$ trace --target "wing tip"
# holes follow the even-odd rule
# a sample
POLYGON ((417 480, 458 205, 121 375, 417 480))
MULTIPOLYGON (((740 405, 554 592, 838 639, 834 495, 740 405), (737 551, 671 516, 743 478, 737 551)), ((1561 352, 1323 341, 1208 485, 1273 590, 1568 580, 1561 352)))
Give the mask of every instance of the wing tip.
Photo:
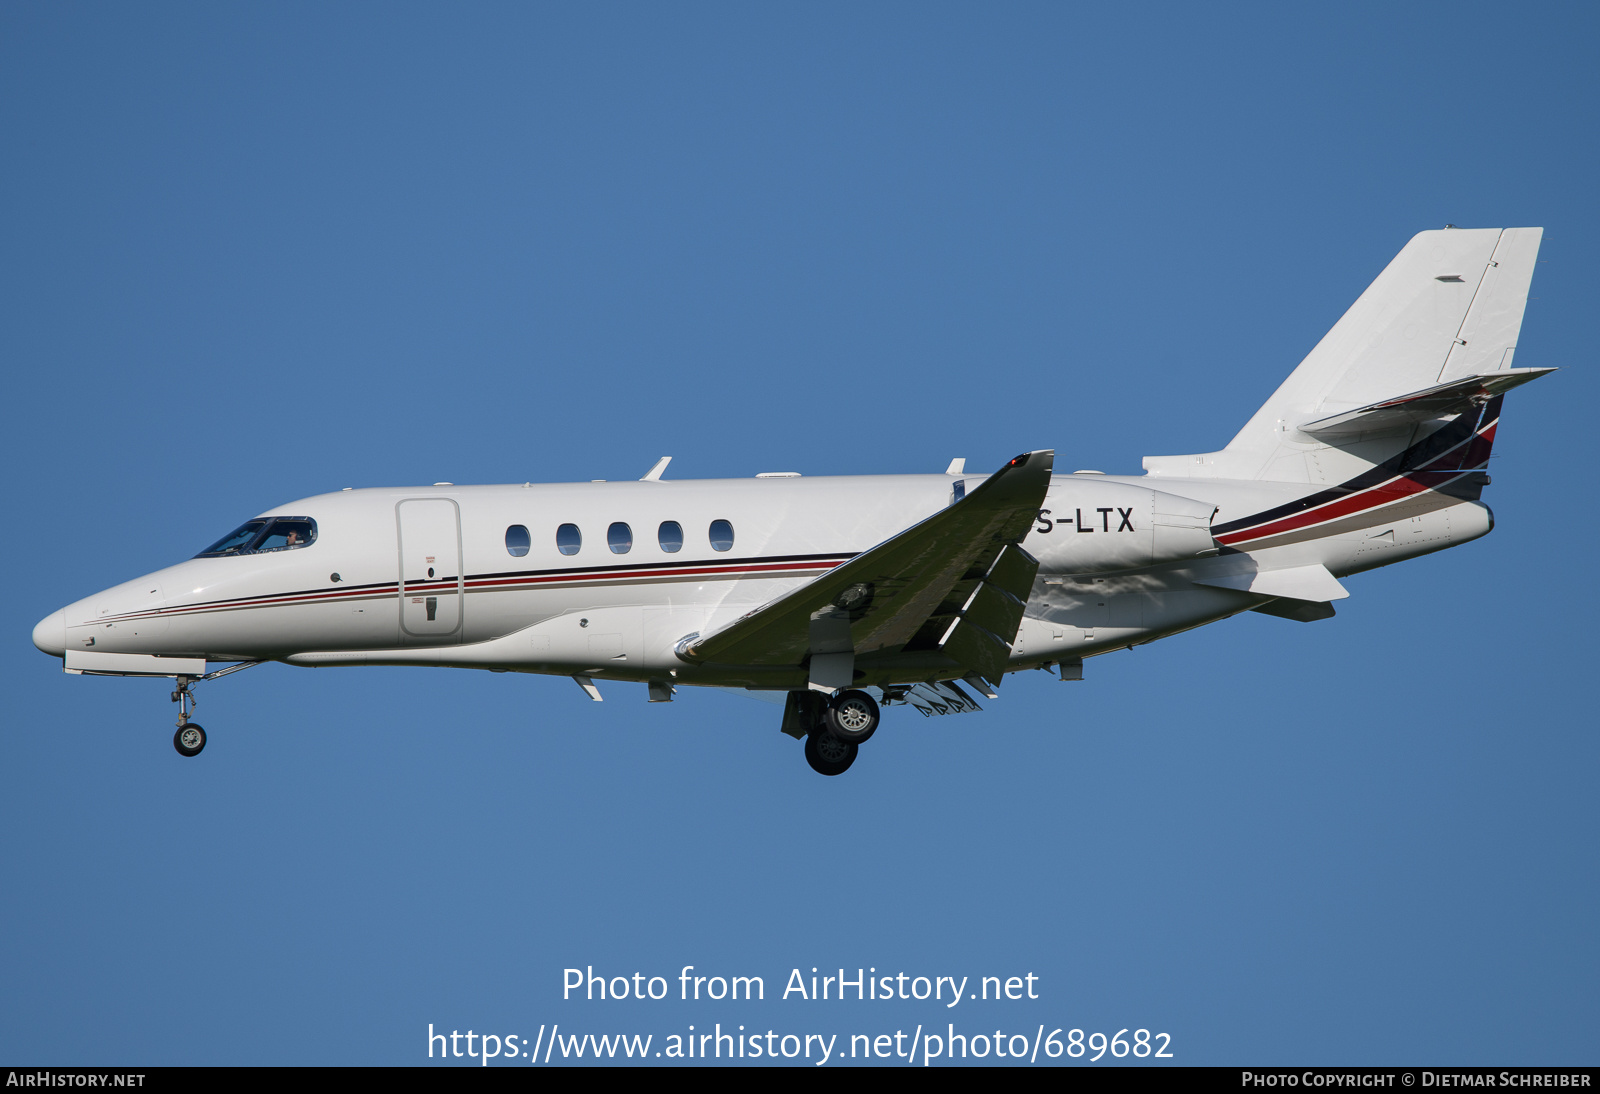
POLYGON ((1053 467, 1054 449, 1043 449, 1023 453, 1015 457, 1007 463, 1006 468, 1019 468, 1028 466, 1031 462, 1038 460, 1042 461, 1047 465, 1047 469, 1053 467))

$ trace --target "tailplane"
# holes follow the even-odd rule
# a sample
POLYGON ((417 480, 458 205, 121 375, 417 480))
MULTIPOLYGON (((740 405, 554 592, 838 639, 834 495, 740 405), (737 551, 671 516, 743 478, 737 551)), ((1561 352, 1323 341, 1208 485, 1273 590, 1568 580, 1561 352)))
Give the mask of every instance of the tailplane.
POLYGON ((1542 234, 1541 228, 1447 229, 1417 234, 1222 451, 1194 455, 1145 457, 1143 464, 1149 475, 1168 478, 1241 479, 1332 485, 1381 469, 1457 471, 1486 464, 1504 391, 1554 370, 1513 367, 1512 362, 1542 234))

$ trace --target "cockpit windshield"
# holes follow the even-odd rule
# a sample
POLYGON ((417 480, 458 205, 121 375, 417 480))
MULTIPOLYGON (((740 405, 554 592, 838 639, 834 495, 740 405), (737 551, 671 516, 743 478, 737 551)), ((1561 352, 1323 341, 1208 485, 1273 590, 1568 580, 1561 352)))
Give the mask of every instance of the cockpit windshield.
POLYGON ((277 517, 250 521, 195 556, 196 558, 219 557, 284 550, 307 546, 316 540, 317 530, 315 521, 306 517, 277 517))
POLYGON ((268 521, 256 520, 247 523, 215 543, 194 557, 214 557, 245 553, 258 536, 266 528, 268 521))

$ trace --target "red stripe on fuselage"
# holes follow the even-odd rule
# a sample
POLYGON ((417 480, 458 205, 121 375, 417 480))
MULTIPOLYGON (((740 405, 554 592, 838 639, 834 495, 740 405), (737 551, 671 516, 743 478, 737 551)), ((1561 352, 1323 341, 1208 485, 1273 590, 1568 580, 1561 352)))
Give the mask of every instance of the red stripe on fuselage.
POLYGON ((1218 542, 1229 546, 1285 533, 1322 523, 1394 502, 1432 488, 1428 485, 1409 478, 1399 478, 1295 516, 1279 520, 1263 526, 1218 537, 1218 542))
POLYGON ((1497 428, 1497 419, 1421 468, 1401 474, 1374 486, 1339 499, 1335 499, 1301 513, 1264 524, 1218 536, 1216 541, 1229 546, 1283 534, 1383 506, 1431 490, 1436 490, 1461 476, 1482 469, 1476 466, 1467 471, 1458 470, 1462 460, 1455 454, 1464 447, 1475 465, 1485 462, 1497 428))
MULTIPOLYGON (((668 569, 625 568, 488 579, 469 579, 464 583, 465 590, 512 591, 518 587, 530 588, 542 585, 596 582, 630 583, 666 577, 711 577, 775 575, 799 575, 809 572, 823 573, 846 560, 841 558, 822 561, 742 564, 736 563, 701 566, 690 565, 668 569)), ((381 598, 454 592, 461 587, 454 581, 433 581, 422 584, 386 586, 262 596, 151 610, 88 621, 92 623, 124 622, 151 618, 300 603, 381 598)))
MULTIPOLYGON (((544 584, 626 579, 637 580, 651 580, 665 577, 735 575, 753 575, 767 573, 791 573, 809 571, 825 572, 844 560, 832 562, 807 562, 777 563, 747 566, 732 564, 707 568, 656 569, 645 571, 630 570, 541 575, 534 577, 516 577, 467 580, 466 589, 490 588, 521 585, 532 586, 544 584)), ((443 588, 454 588, 453 584, 447 584, 443 588)), ((407 593, 414 591, 413 587, 408 586, 407 593)))

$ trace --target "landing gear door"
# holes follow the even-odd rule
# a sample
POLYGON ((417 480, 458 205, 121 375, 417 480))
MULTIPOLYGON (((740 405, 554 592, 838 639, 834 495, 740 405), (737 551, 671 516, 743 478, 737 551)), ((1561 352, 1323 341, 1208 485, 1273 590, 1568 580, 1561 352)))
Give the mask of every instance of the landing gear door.
POLYGON ((459 509, 453 500, 441 498, 407 499, 397 504, 400 578, 400 623, 405 634, 437 640, 459 639, 462 626, 463 586, 459 509))

